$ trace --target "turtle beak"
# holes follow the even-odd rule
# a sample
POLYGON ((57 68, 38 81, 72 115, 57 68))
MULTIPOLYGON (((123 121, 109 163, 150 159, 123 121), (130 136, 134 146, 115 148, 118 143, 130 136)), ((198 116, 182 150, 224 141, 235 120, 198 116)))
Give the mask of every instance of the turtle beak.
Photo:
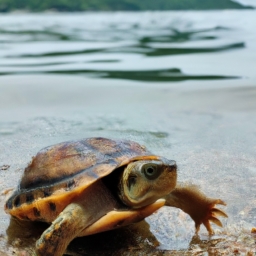
POLYGON ((169 160, 169 165, 175 167, 176 168, 177 167, 176 163, 177 162, 173 160, 169 160))
POLYGON ((168 168, 170 172, 173 171, 177 171, 177 166, 176 161, 173 160, 169 160, 165 158, 160 159, 162 160, 163 164, 169 167, 170 168, 168 168))
POLYGON ((171 163, 169 164, 170 168, 171 166, 170 171, 177 171, 177 166, 176 161, 172 160, 170 161, 171 163))

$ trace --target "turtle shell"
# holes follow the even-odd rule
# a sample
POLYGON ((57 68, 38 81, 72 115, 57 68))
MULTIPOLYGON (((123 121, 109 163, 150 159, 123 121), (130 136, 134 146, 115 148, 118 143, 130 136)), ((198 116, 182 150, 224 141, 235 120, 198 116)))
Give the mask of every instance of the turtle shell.
POLYGON ((6 212, 21 219, 38 220, 46 221, 56 217, 73 199, 77 197, 89 186, 101 178, 106 176, 119 167, 126 165, 132 161, 146 159, 159 159, 160 157, 156 156, 151 153, 144 147, 135 142, 127 140, 114 140, 103 138, 88 138, 83 140, 65 142, 44 148, 34 157, 31 162, 25 169, 24 174, 17 189, 7 201, 5 207, 6 212))

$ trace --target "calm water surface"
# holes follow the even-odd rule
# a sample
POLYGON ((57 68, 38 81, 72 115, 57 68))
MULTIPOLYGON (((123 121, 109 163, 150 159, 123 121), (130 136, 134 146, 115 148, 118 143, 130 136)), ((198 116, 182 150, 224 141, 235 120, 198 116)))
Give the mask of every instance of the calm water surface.
POLYGON ((93 77, 134 80, 150 82, 159 81, 169 81, 227 79, 255 79, 256 57, 256 34, 255 30, 256 13, 253 9, 249 11, 169 12, 113 13, 36 14, 1 14, 0 19, 0 75, 15 74, 49 73, 62 74, 69 74, 93 77))

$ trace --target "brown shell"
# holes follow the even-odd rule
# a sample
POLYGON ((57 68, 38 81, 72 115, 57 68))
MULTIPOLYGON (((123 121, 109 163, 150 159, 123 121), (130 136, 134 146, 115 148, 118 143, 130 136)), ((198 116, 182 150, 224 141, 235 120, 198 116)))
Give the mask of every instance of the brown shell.
POLYGON ((6 212, 21 219, 40 220, 50 219, 45 217, 50 211, 54 216, 54 212, 60 212, 76 197, 81 193, 90 185, 99 179, 109 174, 118 167, 125 165, 132 161, 142 159, 158 159, 159 157, 153 155, 142 146, 135 142, 126 140, 114 140, 103 138, 89 138, 76 141, 71 141, 58 144, 42 149, 32 160, 25 170, 19 186, 12 196, 7 201, 5 207, 6 212))

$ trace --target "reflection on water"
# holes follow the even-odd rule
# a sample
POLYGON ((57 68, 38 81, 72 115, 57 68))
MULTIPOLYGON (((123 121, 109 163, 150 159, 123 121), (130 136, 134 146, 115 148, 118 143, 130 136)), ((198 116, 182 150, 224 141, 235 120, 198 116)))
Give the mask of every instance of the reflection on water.
POLYGON ((239 56, 247 51, 253 52, 252 45, 253 37, 248 37, 249 32, 254 29, 248 26, 256 16, 254 11, 242 11, 245 20, 243 24, 236 23, 241 11, 230 11, 228 12, 160 12, 128 13, 93 13, 71 14, 28 14, 18 15, 13 14, 0 17, 0 75, 31 73, 62 73, 117 79, 125 79, 141 81, 169 81, 226 79, 237 78, 248 76, 248 72, 237 68, 232 68, 234 62, 238 60, 243 61, 242 66, 250 66, 249 59, 245 58, 241 60, 239 56))

